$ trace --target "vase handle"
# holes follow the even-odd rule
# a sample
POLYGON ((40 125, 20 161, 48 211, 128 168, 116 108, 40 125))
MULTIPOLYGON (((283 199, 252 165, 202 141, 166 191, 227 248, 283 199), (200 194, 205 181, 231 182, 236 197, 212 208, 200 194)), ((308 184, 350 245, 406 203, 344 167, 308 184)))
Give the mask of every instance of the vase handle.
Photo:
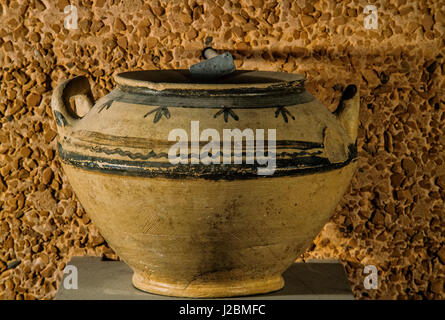
POLYGON ((344 91, 342 96, 338 107, 334 113, 346 132, 355 144, 357 137, 359 121, 360 99, 358 89, 356 85, 348 85, 344 91))
POLYGON ((75 123, 81 119, 82 117, 77 114, 76 111, 71 108, 70 101, 71 98, 75 98, 76 107, 81 107, 89 111, 94 106, 94 100, 88 80, 85 76, 79 76, 72 79, 66 80, 59 84, 53 92, 51 104, 54 116, 57 124, 57 128, 60 135, 65 136, 68 128, 73 127, 75 123))

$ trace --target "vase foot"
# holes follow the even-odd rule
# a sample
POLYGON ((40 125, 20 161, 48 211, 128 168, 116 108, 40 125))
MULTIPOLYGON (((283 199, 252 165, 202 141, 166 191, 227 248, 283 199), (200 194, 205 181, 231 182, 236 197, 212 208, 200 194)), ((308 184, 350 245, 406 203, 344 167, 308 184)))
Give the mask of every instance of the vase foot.
POLYGON ((263 294, 279 290, 284 287, 284 281, 281 275, 265 279, 261 279, 238 281, 230 281, 208 282, 204 283, 195 281, 187 285, 175 283, 170 283, 162 282, 146 278, 137 273, 134 273, 132 281, 134 286, 139 289, 147 292, 161 295, 177 297, 202 298, 219 298, 226 297, 243 296, 259 294, 263 294))

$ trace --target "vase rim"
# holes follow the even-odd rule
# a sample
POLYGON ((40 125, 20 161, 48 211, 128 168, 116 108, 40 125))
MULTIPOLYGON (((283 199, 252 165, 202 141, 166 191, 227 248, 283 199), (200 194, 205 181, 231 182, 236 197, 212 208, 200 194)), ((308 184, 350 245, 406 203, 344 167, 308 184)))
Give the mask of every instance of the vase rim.
POLYGON ((205 81, 194 80, 191 75, 190 71, 186 69, 170 69, 168 70, 154 70, 132 71, 120 73, 115 76, 115 80, 118 85, 136 87, 142 87, 154 90, 173 90, 177 89, 182 90, 186 89, 197 90, 213 90, 211 89, 222 90, 228 89, 282 87, 280 88, 300 86, 304 86, 305 77, 301 75, 292 73, 268 71, 244 70, 237 70, 231 74, 213 81, 203 80, 205 81))

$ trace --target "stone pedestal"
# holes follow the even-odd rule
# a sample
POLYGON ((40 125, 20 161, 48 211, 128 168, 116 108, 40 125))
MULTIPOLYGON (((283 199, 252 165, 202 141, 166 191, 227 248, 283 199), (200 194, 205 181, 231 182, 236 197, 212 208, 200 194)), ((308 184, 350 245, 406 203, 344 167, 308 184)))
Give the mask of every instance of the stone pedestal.
MULTIPOLYGON (((77 289, 70 289, 70 282, 74 268, 65 273, 55 300, 92 300, 96 299, 107 300, 158 300, 181 299, 152 294, 141 291, 133 287, 131 279, 133 272, 123 261, 104 261, 97 257, 73 257, 68 264, 76 267, 78 279, 77 284, 77 289)), ((297 300, 320 299, 336 299, 345 300, 354 299, 343 267, 339 262, 328 260, 314 260, 306 263, 296 263, 284 273, 285 286, 282 290, 264 295, 230 298, 234 300, 297 300)))

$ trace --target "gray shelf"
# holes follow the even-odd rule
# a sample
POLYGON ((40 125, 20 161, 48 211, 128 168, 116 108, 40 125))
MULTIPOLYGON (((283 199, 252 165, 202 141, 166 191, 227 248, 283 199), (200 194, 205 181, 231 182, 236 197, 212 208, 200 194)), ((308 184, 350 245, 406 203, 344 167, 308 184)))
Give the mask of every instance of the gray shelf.
MULTIPOLYGON (((159 300, 182 299, 146 293, 135 288, 131 283, 132 271, 123 261, 104 261, 98 257, 73 257, 67 265, 73 265, 77 268, 78 276, 78 289, 67 289, 64 285, 65 278, 69 275, 65 273, 55 300, 159 300)), ((233 300, 241 300, 245 299, 256 300, 273 300, 277 299, 286 300, 332 299, 345 300, 354 299, 342 264, 334 261, 315 260, 307 263, 296 263, 284 273, 285 286, 282 290, 267 294, 243 297, 229 298, 233 300)))

